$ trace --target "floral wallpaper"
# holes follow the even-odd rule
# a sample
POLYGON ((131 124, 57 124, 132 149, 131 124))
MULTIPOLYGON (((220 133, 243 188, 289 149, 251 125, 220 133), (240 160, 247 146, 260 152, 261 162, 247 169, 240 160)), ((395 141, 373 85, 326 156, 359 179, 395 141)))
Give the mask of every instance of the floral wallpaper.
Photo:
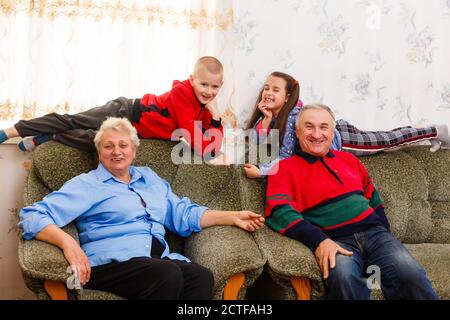
POLYGON ((235 90, 232 101, 232 107, 237 114, 239 126, 243 126, 252 111, 257 95, 267 75, 273 71, 282 71, 291 74, 301 83, 301 99, 306 103, 321 102, 333 108, 338 118, 343 118, 364 130, 381 130, 406 125, 418 126, 436 123, 450 123, 450 43, 447 38, 450 27, 450 0, 410 0, 406 1, 364 0, 257 0, 251 1, 233 1, 234 17, 232 33, 234 40, 234 80, 235 90))

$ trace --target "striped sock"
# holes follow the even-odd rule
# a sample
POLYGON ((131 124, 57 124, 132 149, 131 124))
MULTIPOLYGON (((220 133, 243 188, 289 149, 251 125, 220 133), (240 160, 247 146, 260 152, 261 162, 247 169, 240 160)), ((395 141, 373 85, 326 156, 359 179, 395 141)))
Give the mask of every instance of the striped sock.
POLYGON ((53 135, 39 135, 32 137, 34 136, 27 137, 21 140, 18 144, 19 149, 23 151, 30 151, 34 150, 35 147, 47 141, 52 140, 53 140, 53 135))
POLYGON ((2 143, 6 141, 7 139, 8 141, 8 136, 6 135, 5 130, 0 130, 0 143, 2 143))

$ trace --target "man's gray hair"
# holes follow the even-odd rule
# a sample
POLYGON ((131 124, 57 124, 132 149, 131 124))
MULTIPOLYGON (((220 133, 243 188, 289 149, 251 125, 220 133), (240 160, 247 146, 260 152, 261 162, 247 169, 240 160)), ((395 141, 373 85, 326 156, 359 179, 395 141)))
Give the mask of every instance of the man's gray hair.
POLYGON ((125 118, 109 117, 102 124, 99 130, 96 134, 94 139, 94 143, 98 152, 101 140, 105 131, 109 130, 113 130, 119 132, 127 133, 129 135, 130 139, 135 146, 135 147, 139 147, 140 141, 138 137, 136 128, 131 124, 129 120, 125 118))
POLYGON ((307 111, 308 110, 314 109, 315 110, 324 110, 328 112, 331 115, 333 128, 335 128, 336 125, 335 118, 333 111, 327 106, 322 104, 316 103, 312 103, 314 104, 310 104, 303 106, 302 106, 296 119, 295 126, 297 130, 298 128, 300 123, 300 119, 303 113, 307 111))

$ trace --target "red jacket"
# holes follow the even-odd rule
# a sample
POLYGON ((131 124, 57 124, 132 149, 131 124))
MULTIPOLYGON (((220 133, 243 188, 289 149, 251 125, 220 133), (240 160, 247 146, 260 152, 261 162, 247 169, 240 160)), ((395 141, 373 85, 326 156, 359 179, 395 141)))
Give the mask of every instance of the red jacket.
POLYGON ((141 104, 147 106, 156 106, 160 111, 143 112, 138 122, 133 124, 142 138, 148 138, 171 139, 172 133, 175 129, 186 129, 189 134, 183 134, 183 137, 189 142, 191 146, 197 154, 203 155, 206 148, 208 152, 213 151, 212 155, 217 155, 222 143, 223 129, 221 123, 212 119, 212 115, 204 106, 200 104, 195 95, 193 88, 188 79, 182 82, 175 80, 171 90, 161 95, 145 94, 141 100, 141 104), (217 129, 220 134, 208 136, 205 131, 211 128, 217 129), (193 121, 201 121, 201 125, 195 125, 193 121), (198 137, 199 141, 193 143, 193 137, 198 137))

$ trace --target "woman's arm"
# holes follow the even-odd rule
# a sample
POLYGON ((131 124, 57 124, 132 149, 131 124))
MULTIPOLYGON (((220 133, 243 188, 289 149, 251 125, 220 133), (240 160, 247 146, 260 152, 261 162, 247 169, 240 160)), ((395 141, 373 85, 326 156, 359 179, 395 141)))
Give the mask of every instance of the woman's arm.
POLYGON ((264 224, 264 218, 259 214, 255 213, 251 211, 233 211, 211 210, 206 210, 201 219, 200 224, 202 228, 220 225, 229 225, 236 226, 244 230, 249 231, 254 231, 260 229, 264 224))
POLYGON ((53 224, 49 224, 36 235, 36 239, 52 244, 62 249, 63 253, 71 268, 74 275, 79 277, 81 285, 83 285, 89 281, 91 268, 87 257, 75 239, 67 233, 57 226, 53 224))

